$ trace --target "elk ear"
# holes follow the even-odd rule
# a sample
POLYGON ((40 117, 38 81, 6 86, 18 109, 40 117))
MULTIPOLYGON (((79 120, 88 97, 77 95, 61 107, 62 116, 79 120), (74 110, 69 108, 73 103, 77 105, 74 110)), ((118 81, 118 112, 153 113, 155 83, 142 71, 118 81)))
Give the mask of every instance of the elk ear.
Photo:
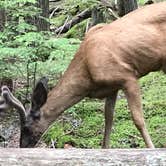
POLYGON ((42 77, 37 83, 33 91, 32 98, 32 108, 35 107, 39 108, 43 106, 45 103, 47 99, 48 87, 47 82, 48 84, 48 78, 44 77, 42 77))

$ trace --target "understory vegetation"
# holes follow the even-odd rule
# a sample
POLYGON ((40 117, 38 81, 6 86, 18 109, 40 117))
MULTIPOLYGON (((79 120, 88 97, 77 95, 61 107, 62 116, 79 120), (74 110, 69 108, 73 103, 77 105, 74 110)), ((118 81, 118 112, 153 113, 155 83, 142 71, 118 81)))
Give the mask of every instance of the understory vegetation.
MULTIPOLYGON (((68 32, 61 36, 56 36, 50 32, 38 32, 35 26, 28 24, 24 18, 27 17, 32 17, 41 11, 38 8, 25 5, 28 3, 35 3, 35 0, 19 0, 20 6, 16 7, 19 1, 13 1, 13 3, 6 1, 0 2, 0 7, 4 7, 8 9, 11 19, 6 26, 3 32, 0 32, 0 79, 9 78, 13 79, 16 85, 14 94, 22 101, 29 104, 31 92, 37 79, 43 76, 49 77, 49 89, 56 85, 57 82, 69 64, 80 44, 84 34, 88 20, 85 20, 72 28, 68 32), (21 17, 19 24, 17 19, 21 17)), ((63 148, 65 143, 69 143, 76 147, 85 148, 100 148, 102 143, 104 128, 104 100, 91 99, 87 98, 64 112, 43 137, 43 139, 48 145, 50 147, 54 146, 58 148, 63 148)), ((147 126, 153 141, 156 147, 166 147, 166 141, 165 137, 166 129, 166 76, 161 72, 155 72, 157 73, 152 73, 140 79, 139 83, 140 83, 142 98, 143 108, 147 126)), ((111 140, 111 148, 122 148, 145 147, 144 141, 132 121, 125 97, 123 92, 119 92, 118 98, 115 110, 114 123, 110 140, 111 140)), ((68 16, 72 16, 76 9, 75 6, 79 5, 81 11, 96 4, 96 1, 81 1, 79 0, 75 1, 71 0, 65 2, 66 13, 62 13, 50 19, 50 21, 53 25, 58 27, 64 23, 68 16), (73 7, 68 8, 69 4, 73 7)), ((144 0, 140 0, 139 3, 143 4, 144 0)))

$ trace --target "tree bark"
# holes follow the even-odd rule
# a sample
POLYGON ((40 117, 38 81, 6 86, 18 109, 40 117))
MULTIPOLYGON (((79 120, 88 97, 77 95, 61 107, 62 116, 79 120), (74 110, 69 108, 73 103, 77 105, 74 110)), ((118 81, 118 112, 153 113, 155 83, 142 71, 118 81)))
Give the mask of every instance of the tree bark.
POLYGON ((83 166, 93 166, 102 165, 106 166, 115 165, 129 165, 134 166, 153 165, 164 166, 166 163, 166 149, 104 149, 64 149, 33 149, 35 148, 27 149, 7 149, 4 148, 0 149, 0 161, 1 165, 6 166, 20 165, 29 166, 38 166, 36 165, 45 166, 53 166, 57 165, 62 166, 72 166, 76 165, 83 166))
POLYGON ((117 0, 118 12, 119 16, 123 16, 132 11, 138 8, 137 0, 117 0))
POLYGON ((3 31, 5 26, 6 17, 5 16, 5 10, 4 9, 0 9, 0 31, 3 31))
POLYGON ((40 16, 36 16, 32 18, 33 17, 26 18, 27 22, 28 23, 36 26, 38 31, 49 31, 50 29, 50 25, 48 21, 45 19, 49 18, 49 0, 37 0, 37 7, 41 9, 41 14, 38 15, 40 16), (45 18, 42 18, 43 17, 45 18))
MULTIPOLYGON (((49 0, 38 0, 39 4, 39 6, 42 10, 41 16, 47 18, 49 18, 49 0)), ((49 22, 41 18, 38 18, 38 21, 37 26, 39 31, 48 31, 51 29, 49 28, 50 26, 49 22)))

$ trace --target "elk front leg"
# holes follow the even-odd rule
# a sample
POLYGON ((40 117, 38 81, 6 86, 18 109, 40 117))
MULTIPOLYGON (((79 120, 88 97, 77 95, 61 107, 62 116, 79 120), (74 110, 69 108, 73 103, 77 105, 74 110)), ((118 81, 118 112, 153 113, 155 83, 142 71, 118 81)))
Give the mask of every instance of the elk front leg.
POLYGON ((112 94, 109 98, 106 98, 105 105, 105 130, 104 135, 102 148, 108 149, 109 147, 110 134, 111 132, 113 121, 114 109, 117 95, 117 91, 113 93, 112 94))
POLYGON ((131 111, 133 122, 134 120, 135 125, 140 132, 144 140, 147 147, 150 148, 154 148, 154 146, 151 139, 147 129, 146 128, 144 118, 142 107, 140 95, 140 89, 136 79, 131 79, 133 80, 128 80, 125 85, 124 89, 127 99, 130 111, 131 111))

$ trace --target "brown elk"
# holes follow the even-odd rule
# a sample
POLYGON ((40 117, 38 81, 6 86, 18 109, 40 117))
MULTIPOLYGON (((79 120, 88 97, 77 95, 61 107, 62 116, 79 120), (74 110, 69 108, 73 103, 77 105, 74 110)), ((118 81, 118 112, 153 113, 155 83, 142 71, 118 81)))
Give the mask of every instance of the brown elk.
POLYGON ((154 148, 154 146, 145 125, 141 103, 140 90, 137 80, 150 72, 161 70, 166 73, 166 2, 154 4, 139 9, 117 20, 110 24, 105 24, 94 27, 89 30, 70 64, 68 68, 58 83, 49 93, 47 98, 46 78, 41 79, 35 87, 32 97, 32 106, 30 112, 26 113, 20 102, 14 98, 6 86, 2 88, 2 95, 7 104, 16 106, 20 112, 21 120, 21 132, 20 147, 33 147, 39 139, 43 133, 54 120, 68 108, 77 103, 85 97, 106 98, 105 107, 105 130, 103 144, 103 148, 109 148, 109 137, 111 130, 115 105, 117 94, 119 89, 123 90, 126 96, 133 120, 137 128, 140 132, 148 148, 154 148))

